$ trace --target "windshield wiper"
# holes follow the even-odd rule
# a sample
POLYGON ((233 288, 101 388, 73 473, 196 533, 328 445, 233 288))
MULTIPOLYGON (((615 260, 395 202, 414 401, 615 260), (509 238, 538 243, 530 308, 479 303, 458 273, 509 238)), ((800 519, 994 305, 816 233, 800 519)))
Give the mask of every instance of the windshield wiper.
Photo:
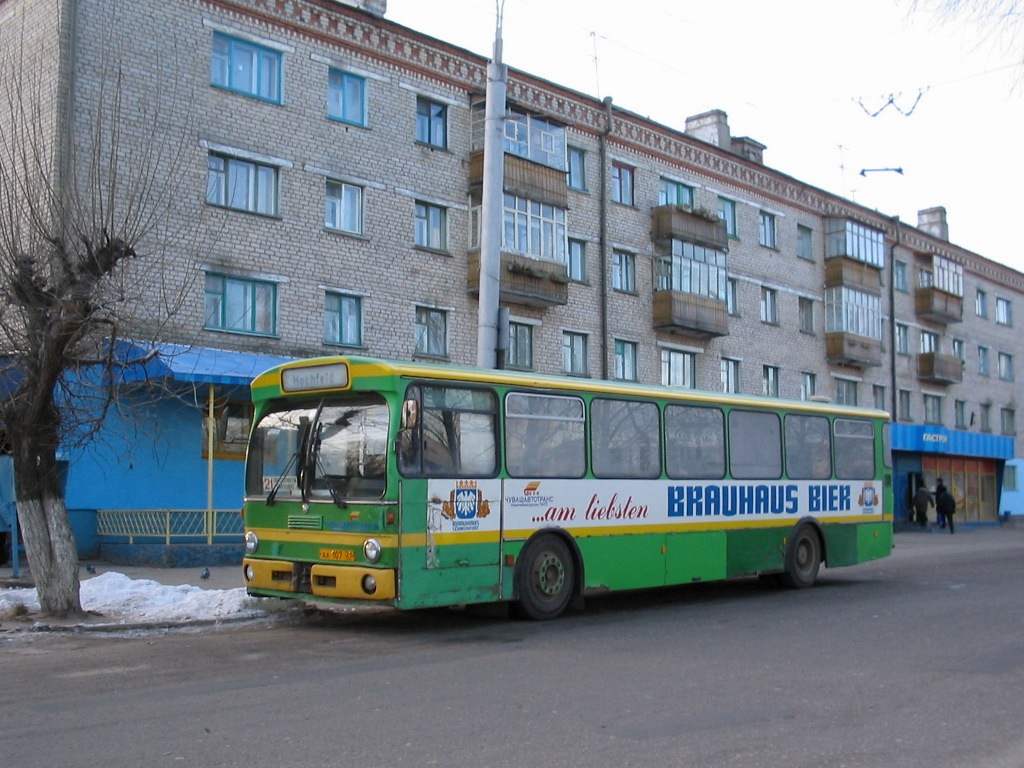
POLYGON ((300 487, 302 502, 308 503, 319 451, 320 439, 320 419, 325 400, 321 400, 317 407, 313 417, 303 428, 298 454, 300 456, 296 479, 300 487))

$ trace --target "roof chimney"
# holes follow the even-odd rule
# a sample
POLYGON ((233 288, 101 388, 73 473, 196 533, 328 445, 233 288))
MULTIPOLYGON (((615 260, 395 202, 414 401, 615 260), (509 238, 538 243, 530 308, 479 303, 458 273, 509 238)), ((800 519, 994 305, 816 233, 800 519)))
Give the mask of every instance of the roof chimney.
POLYGON ((710 143, 728 151, 732 151, 732 143, 727 114, 721 110, 712 110, 686 119, 685 133, 700 140, 710 143))
POLYGON ((918 211, 918 229, 923 231, 941 240, 949 242, 949 234, 947 220, 947 213, 945 207, 934 207, 918 211))
POLYGON ((736 137, 731 140, 731 151, 735 154, 742 156, 746 159, 763 166, 763 153, 767 146, 748 137, 736 137))

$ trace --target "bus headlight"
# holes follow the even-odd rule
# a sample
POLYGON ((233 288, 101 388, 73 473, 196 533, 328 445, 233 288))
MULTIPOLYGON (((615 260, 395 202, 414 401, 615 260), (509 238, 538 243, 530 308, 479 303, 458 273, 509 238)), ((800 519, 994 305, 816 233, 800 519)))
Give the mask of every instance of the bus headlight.
POLYGON ((363 590, 366 594, 371 595, 375 593, 377 588, 376 579, 371 575, 365 575, 362 580, 362 586, 363 590))
POLYGON ((378 562, 381 556, 382 549, 379 541, 373 538, 368 538, 363 545, 363 551, 366 558, 370 563, 374 563, 378 562))
POLYGON ((259 540, 257 535, 252 531, 247 531, 244 538, 245 544, 245 551, 250 554, 255 553, 259 545, 259 540))

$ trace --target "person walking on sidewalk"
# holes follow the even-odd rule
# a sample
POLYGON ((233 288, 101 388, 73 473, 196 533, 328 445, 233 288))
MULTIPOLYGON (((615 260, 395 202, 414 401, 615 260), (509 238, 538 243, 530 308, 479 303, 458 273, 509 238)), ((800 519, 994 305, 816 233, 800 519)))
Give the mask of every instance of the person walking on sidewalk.
MULTIPOLYGON (((946 488, 941 477, 937 479, 934 495, 936 502, 941 494, 946 492, 946 488)), ((945 518, 936 503, 936 514, 938 527, 944 529, 946 526, 945 518)))
POLYGON ((941 486, 942 490, 936 496, 936 510, 941 519, 948 522, 950 534, 954 534, 954 522, 953 517, 956 510, 956 503, 954 498, 950 492, 943 486, 941 486))
POLYGON ((917 523, 923 528, 927 525, 927 514, 928 508, 934 504, 933 496, 928 490, 924 483, 923 479, 918 475, 918 486, 913 498, 913 507, 917 523))

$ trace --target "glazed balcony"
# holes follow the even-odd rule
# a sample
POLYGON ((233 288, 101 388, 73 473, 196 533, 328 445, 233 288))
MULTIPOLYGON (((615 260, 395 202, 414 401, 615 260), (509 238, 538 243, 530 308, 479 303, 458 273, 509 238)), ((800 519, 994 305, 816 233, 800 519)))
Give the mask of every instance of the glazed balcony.
POLYGON ((963 360, 953 355, 931 352, 918 355, 918 380, 939 384, 961 383, 963 379, 963 360))
POLYGON ((826 353, 828 363, 846 365, 859 368, 879 366, 882 364, 882 346, 880 341, 848 332, 827 332, 826 337, 826 353))
POLYGON ((723 301, 704 296, 673 290, 658 290, 653 293, 652 309, 653 329, 705 339, 729 334, 727 304, 723 301))
MULTIPOLYGON (((533 259, 518 253, 501 252, 499 301, 542 308, 567 304, 569 279, 566 264, 544 260, 533 259)), ((479 294, 480 274, 480 252, 470 252, 467 285, 469 292, 474 295, 479 294)))
POLYGON ((701 244, 722 251, 728 250, 728 235, 726 229, 726 222, 715 214, 706 210, 696 211, 673 205, 663 205, 652 208, 652 239, 659 241, 675 239, 701 244))
POLYGON ((963 298, 933 286, 915 288, 915 307, 916 313, 919 318, 942 324, 962 322, 963 318, 963 298))

